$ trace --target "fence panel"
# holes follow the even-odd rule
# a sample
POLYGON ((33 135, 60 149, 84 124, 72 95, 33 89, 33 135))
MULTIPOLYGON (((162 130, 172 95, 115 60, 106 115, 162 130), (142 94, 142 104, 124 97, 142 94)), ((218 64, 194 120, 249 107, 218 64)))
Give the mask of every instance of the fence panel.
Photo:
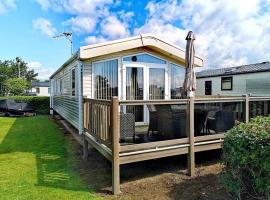
POLYGON ((110 119, 111 115, 111 101, 105 100, 84 99, 84 127, 85 131, 92 135, 96 140, 98 142, 105 145, 109 148, 111 149, 112 144, 111 123, 110 119))

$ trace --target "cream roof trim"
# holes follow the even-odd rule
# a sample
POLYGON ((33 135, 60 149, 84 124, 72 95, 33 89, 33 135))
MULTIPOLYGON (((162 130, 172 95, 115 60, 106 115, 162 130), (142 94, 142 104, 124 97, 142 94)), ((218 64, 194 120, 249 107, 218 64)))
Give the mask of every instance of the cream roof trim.
MULTIPOLYGON (((184 63, 185 61, 185 50, 181 48, 166 42, 155 36, 150 34, 143 34, 138 36, 117 40, 102 43, 80 47, 79 53, 79 57, 81 60, 85 60, 100 56, 114 53, 131 49, 143 47, 147 47, 153 49, 177 60, 184 63)), ((196 55, 195 58, 195 65, 199 67, 203 66, 203 59, 200 57, 196 55)))
MULTIPOLYGON (((56 72, 51 75, 50 80, 59 72, 63 69, 70 63, 76 59, 83 60, 87 60, 96 57, 110 54, 132 49, 143 47, 147 47, 170 57, 183 63, 185 63, 185 50, 179 47, 169 43, 153 35, 149 34, 144 34, 140 35, 123 39, 117 40, 101 43, 85 46, 80 47, 77 53, 64 63, 56 72)), ((195 59, 194 64, 198 67, 203 67, 204 61, 202 57, 195 55, 195 59)))

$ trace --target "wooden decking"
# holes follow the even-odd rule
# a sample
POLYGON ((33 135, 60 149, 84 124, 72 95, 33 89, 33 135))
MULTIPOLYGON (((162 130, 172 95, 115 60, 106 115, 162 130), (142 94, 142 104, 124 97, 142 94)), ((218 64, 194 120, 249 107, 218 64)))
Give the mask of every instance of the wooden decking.
POLYGON ((186 99, 173 100, 131 101, 120 101, 115 96, 111 101, 107 100, 99 100, 85 99, 84 106, 84 153, 87 154, 87 149, 88 143, 95 148, 112 163, 112 190, 114 194, 119 194, 120 190, 120 165, 140 161, 165 157, 184 154, 188 154, 188 174, 193 176, 195 167, 195 152, 207 151, 221 148, 225 134, 224 132, 215 133, 211 130, 211 134, 199 135, 194 135, 194 115, 195 111, 194 106, 198 106, 206 108, 208 104, 219 106, 221 110, 231 109, 235 109, 235 105, 231 107, 230 103, 237 103, 237 110, 233 110, 236 121, 249 121, 250 112, 254 116, 258 114, 270 115, 270 97, 250 97, 246 95, 242 97, 210 98, 186 99), (186 114, 186 137, 180 138, 166 139, 161 135, 155 134, 147 136, 146 132, 146 128, 136 127, 137 136, 134 141, 131 139, 124 141, 120 141, 120 106, 135 105, 149 105, 147 104, 160 105, 187 105, 186 114), (261 106, 259 112, 250 109, 253 102, 263 102, 263 106, 261 106), (245 119, 240 119, 242 117, 245 119))

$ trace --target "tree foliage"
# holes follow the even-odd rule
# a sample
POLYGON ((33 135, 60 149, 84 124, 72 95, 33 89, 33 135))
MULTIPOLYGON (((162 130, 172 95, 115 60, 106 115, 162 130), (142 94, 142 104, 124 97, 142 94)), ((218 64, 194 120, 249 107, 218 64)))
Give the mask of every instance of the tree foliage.
POLYGON ((26 79, 20 78, 10 78, 6 80, 5 80, 4 84, 2 85, 4 85, 6 94, 11 95, 20 95, 25 93, 25 92, 29 87, 29 85, 26 79))
MULTIPOLYGON (((28 86, 30 86, 30 83, 35 80, 38 74, 33 71, 35 70, 30 70, 28 67, 26 62, 21 59, 21 58, 18 57, 13 60, 7 60, 1 61, 0 59, 0 95, 4 95, 9 93, 7 93, 8 89, 5 87, 8 86, 10 81, 21 82, 24 82, 21 80, 14 81, 16 80, 13 78, 19 78, 24 79, 27 83, 28 86)), ((24 83, 23 86, 25 86, 24 83)))

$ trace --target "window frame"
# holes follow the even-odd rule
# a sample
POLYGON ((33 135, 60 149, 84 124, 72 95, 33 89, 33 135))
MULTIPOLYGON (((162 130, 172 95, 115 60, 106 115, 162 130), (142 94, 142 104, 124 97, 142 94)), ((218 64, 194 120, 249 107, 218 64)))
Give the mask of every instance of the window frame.
POLYGON ((63 94, 63 78, 60 78, 59 81, 59 93, 62 94, 63 94))
POLYGON ((38 87, 36 87, 36 93, 39 94, 40 94, 40 88, 38 87))
POLYGON ((232 91, 233 89, 233 76, 224 76, 226 77, 221 77, 221 91, 232 91), (231 86, 232 87, 228 89, 224 88, 223 89, 223 85, 224 79, 230 79, 231 86))
POLYGON ((204 94, 208 96, 209 95, 211 96, 212 94, 212 82, 213 84, 212 80, 206 80, 204 83, 204 92, 205 90, 204 94), (210 94, 207 94, 206 93, 206 86, 207 84, 205 83, 211 83, 211 90, 210 94))
POLYGON ((95 86, 94 79, 95 81, 94 74, 94 64, 103 63, 101 62, 106 62, 110 61, 117 60, 117 84, 118 90, 117 92, 119 97, 121 93, 121 87, 120 89, 122 83, 121 82, 121 74, 120 72, 122 68, 121 66, 122 66, 120 61, 121 61, 120 57, 112 57, 105 59, 95 60, 91 62, 91 96, 94 100, 95 98, 95 86))
POLYGON ((72 67, 74 68, 71 68, 70 73, 70 78, 71 82, 70 80, 71 88, 71 96, 74 97, 75 97, 77 92, 76 89, 76 67, 72 67), (74 72, 74 89, 73 88, 73 70, 74 72), (73 95, 73 90, 74 92, 74 93, 73 95))

